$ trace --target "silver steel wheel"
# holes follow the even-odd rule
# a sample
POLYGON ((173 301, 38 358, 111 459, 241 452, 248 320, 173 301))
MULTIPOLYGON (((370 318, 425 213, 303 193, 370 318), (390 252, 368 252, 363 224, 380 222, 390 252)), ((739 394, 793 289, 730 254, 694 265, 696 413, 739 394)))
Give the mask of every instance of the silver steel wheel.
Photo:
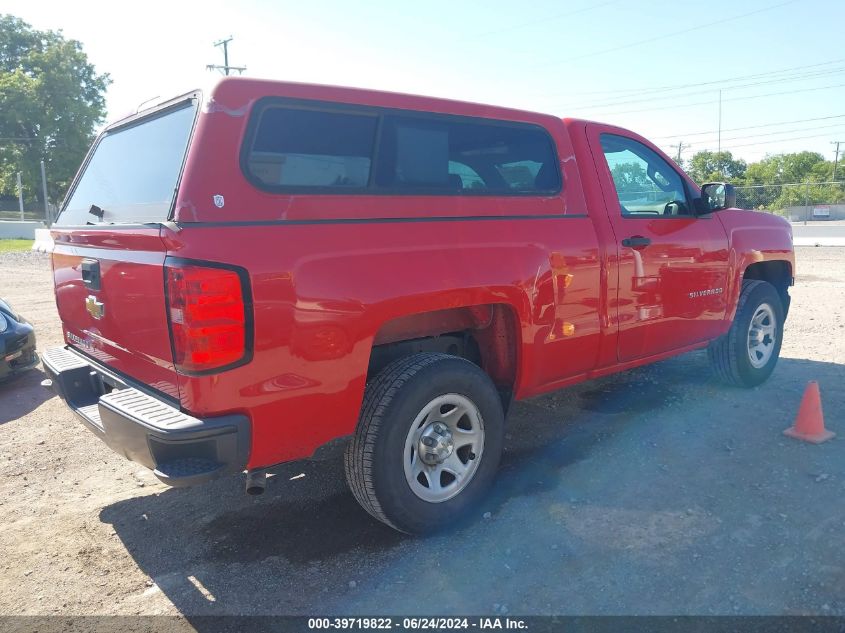
POLYGON ((776 342, 776 321, 774 309, 767 303, 762 303, 757 308, 752 318, 749 326, 747 343, 749 359, 752 366, 757 369, 764 367, 769 361, 774 351, 776 342))
POLYGON ((430 401, 418 414, 410 427, 405 443, 403 463, 407 483, 416 496, 427 502, 436 503, 447 501, 464 490, 475 474, 481 461, 484 445, 484 426, 481 414, 477 406, 465 396, 458 394, 445 394, 430 401))

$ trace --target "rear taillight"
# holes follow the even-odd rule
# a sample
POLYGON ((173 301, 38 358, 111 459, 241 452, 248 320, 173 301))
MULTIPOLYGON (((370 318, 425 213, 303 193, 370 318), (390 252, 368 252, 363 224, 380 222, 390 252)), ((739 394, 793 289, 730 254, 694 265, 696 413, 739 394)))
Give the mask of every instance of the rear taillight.
POLYGON ((174 360, 177 369, 186 373, 199 373, 231 366, 247 359, 250 345, 249 318, 249 306, 246 298, 245 275, 229 268, 202 265, 169 260, 166 264, 166 283, 169 312, 168 317, 171 332, 174 360))

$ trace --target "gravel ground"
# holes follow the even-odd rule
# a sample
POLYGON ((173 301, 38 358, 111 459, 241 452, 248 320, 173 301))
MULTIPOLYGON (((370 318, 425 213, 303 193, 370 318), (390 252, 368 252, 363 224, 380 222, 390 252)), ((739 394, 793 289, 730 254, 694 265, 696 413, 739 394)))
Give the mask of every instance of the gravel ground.
MULTIPOLYGON (((59 400, 40 388, 40 370, 0 387, 0 614, 183 614, 188 617, 206 614, 405 614, 845 614, 845 388, 845 249, 798 248, 799 271, 781 361, 769 382, 751 391, 723 387, 711 379, 703 353, 695 353, 516 404, 509 419, 508 447, 494 493, 468 522, 438 537, 411 540, 370 520, 345 489, 340 462, 290 464, 276 469, 265 496, 247 497, 237 476, 195 489, 167 489, 147 471, 115 455, 80 425, 59 400), (819 380, 828 427, 841 433, 837 439, 817 447, 787 439, 780 432, 792 423, 807 380, 819 380)), ((41 349, 61 343, 47 257, 36 252, 0 255, 0 294, 35 324, 41 349)))

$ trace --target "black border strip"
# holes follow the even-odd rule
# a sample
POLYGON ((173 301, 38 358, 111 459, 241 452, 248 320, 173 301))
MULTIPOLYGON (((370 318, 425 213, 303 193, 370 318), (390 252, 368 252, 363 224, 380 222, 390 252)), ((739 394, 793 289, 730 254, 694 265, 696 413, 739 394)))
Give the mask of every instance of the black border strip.
POLYGON ((187 376, 203 376, 221 373, 248 364, 254 357, 254 311, 250 280, 248 272, 243 268, 239 266, 210 261, 168 256, 164 260, 163 275, 169 339, 173 361, 177 374, 187 376), (170 301, 168 281, 168 268, 180 268, 189 266, 220 269, 236 273, 240 280, 244 309, 244 323, 245 329, 244 354, 240 359, 229 364, 205 370, 195 371, 184 370, 177 365, 171 318, 170 301))
POLYGON ((76 615, 32 616, 10 615, 0 616, 0 628, 13 631, 38 631, 42 633, 64 633, 81 627, 92 633, 113 633, 129 630, 164 631, 175 633, 222 633, 311 632, 343 629, 351 632, 383 630, 402 631, 446 631, 511 630, 538 633, 684 633, 841 633, 845 627, 845 615, 828 616, 815 614, 799 616, 769 615, 765 616, 631 615, 557 615, 533 616, 491 613, 484 615, 443 614, 426 612, 413 614, 334 613, 319 611, 324 607, 311 605, 311 615, 166 615, 76 615))

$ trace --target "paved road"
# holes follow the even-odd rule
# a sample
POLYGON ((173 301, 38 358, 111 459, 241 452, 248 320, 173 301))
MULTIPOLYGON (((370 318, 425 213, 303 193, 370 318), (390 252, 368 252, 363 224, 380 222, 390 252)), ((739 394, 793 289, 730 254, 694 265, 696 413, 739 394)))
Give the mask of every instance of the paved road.
POLYGON ((796 222, 792 226, 793 230, 794 244, 797 246, 845 246, 845 224, 838 223, 834 224, 828 224, 819 222, 805 224, 796 222))

